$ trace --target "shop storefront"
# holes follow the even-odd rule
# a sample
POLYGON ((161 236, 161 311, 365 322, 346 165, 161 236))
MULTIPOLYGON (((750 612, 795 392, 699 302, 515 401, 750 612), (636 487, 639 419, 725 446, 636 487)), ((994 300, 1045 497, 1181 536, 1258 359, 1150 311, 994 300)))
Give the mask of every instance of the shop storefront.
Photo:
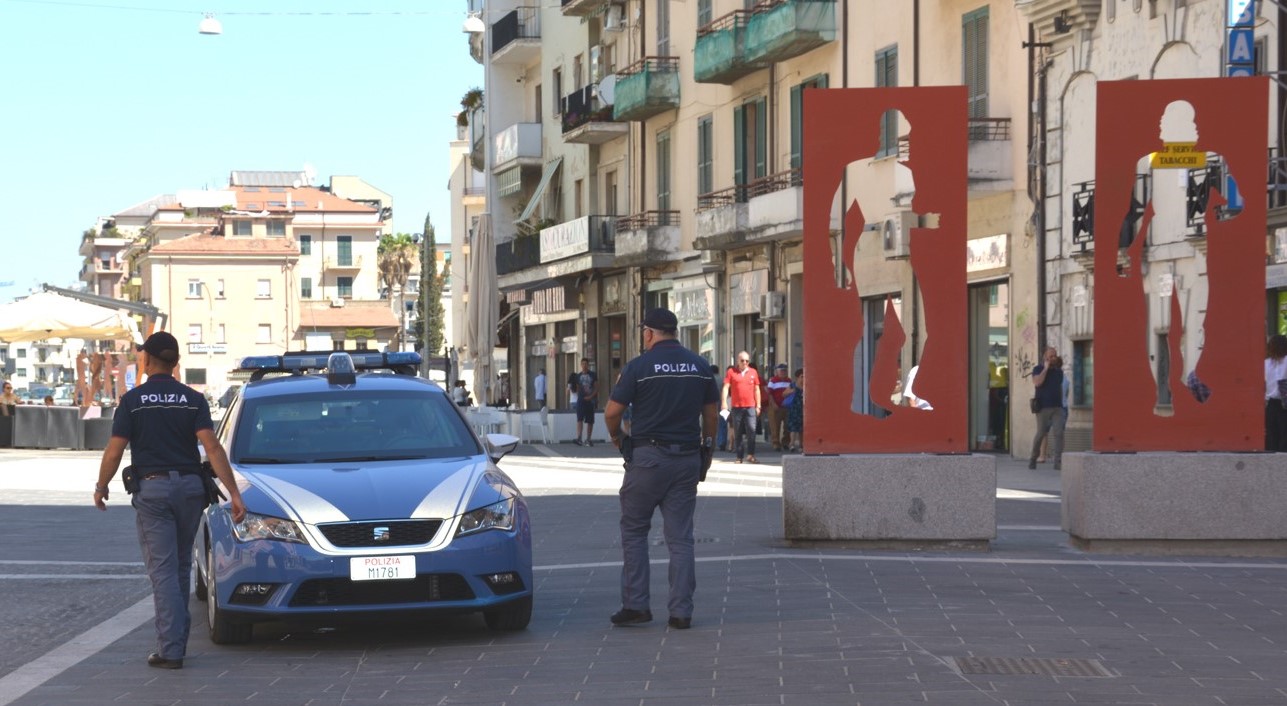
POLYGON ((733 354, 743 351, 750 353, 751 360, 762 372, 774 363, 768 359, 766 327, 760 316, 760 307, 762 295, 768 292, 768 269, 755 269, 729 275, 729 313, 732 317, 731 330, 731 348, 726 359, 718 362, 723 367, 731 363, 733 354))
POLYGON ((1008 267, 1008 235, 1001 234, 968 240, 967 247, 968 305, 968 350, 969 354, 968 405, 970 449, 980 451, 1000 451, 1010 449, 1009 405, 1010 391, 1009 357, 1010 353, 1010 285, 1005 273, 1008 267))
POLYGON ((674 280, 673 287, 670 293, 671 305, 679 324, 679 340, 687 348, 697 353, 712 363, 719 363, 721 359, 717 354, 716 344, 717 340, 714 312, 718 311, 717 302, 717 290, 710 286, 705 276, 696 276, 687 278, 674 280))

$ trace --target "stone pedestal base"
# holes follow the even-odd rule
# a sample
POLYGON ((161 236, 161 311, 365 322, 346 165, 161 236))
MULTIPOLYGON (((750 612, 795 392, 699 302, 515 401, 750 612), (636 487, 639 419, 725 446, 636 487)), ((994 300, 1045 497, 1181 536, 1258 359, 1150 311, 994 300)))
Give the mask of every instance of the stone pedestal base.
POLYGON ((837 541, 872 544, 900 548, 942 545, 986 547, 995 536, 996 458, 988 455, 891 454, 887 455, 785 456, 783 462, 783 497, 785 538, 794 541, 837 541))
POLYGON ((1263 453, 1205 453, 1149 452, 1128 454, 1065 453, 1062 460, 1062 525, 1077 546, 1090 550, 1249 555, 1287 555, 1287 455, 1263 453))

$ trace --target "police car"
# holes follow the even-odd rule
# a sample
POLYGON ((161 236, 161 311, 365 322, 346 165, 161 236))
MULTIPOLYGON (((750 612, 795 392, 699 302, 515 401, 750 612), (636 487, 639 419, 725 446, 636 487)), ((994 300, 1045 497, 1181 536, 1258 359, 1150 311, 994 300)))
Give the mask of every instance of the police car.
POLYGON ((490 629, 521 630, 530 622, 533 595, 530 522, 523 494, 495 462, 515 448, 519 439, 496 433, 479 440, 440 386, 414 376, 419 357, 416 353, 340 352, 244 358, 240 369, 252 373, 218 426, 217 434, 229 456, 248 513, 235 525, 223 503, 208 507, 195 542, 196 595, 206 602, 210 637, 218 645, 248 642, 255 622, 300 620, 310 622, 396 611, 481 612, 490 629))

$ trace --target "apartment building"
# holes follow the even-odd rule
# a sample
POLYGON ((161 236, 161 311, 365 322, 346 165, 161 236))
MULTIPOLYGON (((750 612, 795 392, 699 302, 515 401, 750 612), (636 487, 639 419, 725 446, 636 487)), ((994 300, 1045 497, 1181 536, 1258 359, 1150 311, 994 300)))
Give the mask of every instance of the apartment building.
MULTIPOLYGON (((1037 105, 1045 139, 1036 152, 1044 178, 1044 255, 1043 312, 1034 321, 1044 323, 1046 340, 1063 353, 1072 382, 1068 431, 1071 448, 1085 447, 1091 435, 1094 369, 1094 296, 1095 290, 1094 239, 1096 93, 1098 81, 1217 77, 1225 74, 1230 42, 1229 4, 1220 0, 1157 0, 1103 3, 1087 0, 1034 0, 1016 4, 1045 44, 1034 74, 1046 99, 1037 105)), ((1207 154, 1207 167, 1192 170, 1154 169, 1145 158, 1137 169, 1133 205, 1118 239, 1123 247, 1139 236, 1144 205, 1152 205, 1153 215, 1143 250, 1149 318, 1149 361, 1159 389, 1155 413, 1169 414, 1172 393, 1165 383, 1172 367, 1167 343, 1172 296, 1178 299, 1187 324, 1182 349, 1184 361, 1195 361, 1204 341, 1198 323, 1207 306, 1206 239, 1201 217, 1212 185, 1230 196, 1225 170, 1217 154, 1207 154)), ((1268 334, 1287 333, 1287 163, 1281 130, 1287 91, 1280 78, 1272 82, 1269 110, 1269 171, 1266 182, 1237 183, 1238 192, 1267 188, 1269 213, 1266 235, 1266 289, 1264 302, 1245 302, 1245 306, 1265 307, 1268 334)), ((1252 40, 1248 53, 1256 73, 1277 76, 1285 63, 1287 47, 1280 38, 1287 19, 1279 5, 1260 0, 1247 3, 1252 40)), ((1160 137, 1168 142, 1196 138, 1192 112, 1174 103, 1160 118, 1160 137)), ((1237 213, 1234 202, 1224 212, 1237 213)))
MULTIPOLYGON (((465 339, 467 305, 471 294, 469 290, 471 260, 474 254, 471 244, 477 232, 480 217, 486 212, 485 175, 481 163, 483 153, 481 141, 486 139, 481 112, 476 112, 474 121, 460 130, 459 139, 449 144, 448 158, 450 202, 454 211, 450 215, 450 244, 447 249, 438 245, 438 271, 446 275, 442 299, 445 317, 444 339, 454 351, 458 362, 466 359, 465 339), (475 165, 475 155, 480 163, 475 165)), ((457 370, 457 379, 470 379, 472 366, 457 370)), ((502 305, 507 315, 510 310, 502 297, 502 305)))
MULTIPOLYGON (((167 326, 185 346, 182 381, 218 396, 234 378, 231 374, 243 355, 280 354, 289 349, 385 349, 398 339, 399 320, 388 298, 379 293, 376 250, 391 215, 391 198, 351 177, 336 182, 357 201, 336 194, 333 187, 312 186, 305 172, 233 172, 227 188, 216 191, 180 191, 171 197, 157 198, 136 208, 139 230, 122 255, 130 268, 125 293, 133 299, 150 303, 168 314, 167 326)), ((125 213, 115 216, 118 230, 128 219, 125 213)))
MULTIPOLYGON (((1036 297, 1027 168, 1029 76, 1021 18, 1013 2, 998 0, 881 3, 861 0, 563 0, 557 5, 490 0, 469 3, 485 29, 471 37, 471 50, 486 68, 485 140, 477 142, 477 162, 486 166, 495 225, 499 287, 520 311, 513 324, 510 366, 515 380, 530 381, 535 368, 548 369, 555 406, 565 404, 562 382, 581 356, 589 358, 603 380, 611 380, 640 346, 637 323, 648 306, 669 306, 678 314, 682 342, 722 368, 744 349, 763 370, 783 361, 794 369, 803 365, 802 126, 805 93, 809 88, 966 85, 969 97, 969 263, 971 335, 971 436, 975 448, 1001 448, 1032 421, 1010 411, 1026 394, 1009 395, 1007 370, 1017 358, 1015 346, 1036 324, 1012 313, 1016 304, 1036 297)), ((895 111, 882 120, 879 152, 851 164, 833 210, 833 230, 840 231, 841 196, 862 208, 871 237, 860 238, 853 277, 863 283, 865 352, 882 334, 886 299, 894 301, 908 336, 901 358, 904 371, 916 364, 924 338, 924 315, 907 251, 910 229, 922 223, 910 206, 915 177, 899 164, 911 126, 895 111)), ((859 352, 853 374, 865 380, 873 357, 859 352)), ((855 410, 880 414, 867 398, 855 410)))

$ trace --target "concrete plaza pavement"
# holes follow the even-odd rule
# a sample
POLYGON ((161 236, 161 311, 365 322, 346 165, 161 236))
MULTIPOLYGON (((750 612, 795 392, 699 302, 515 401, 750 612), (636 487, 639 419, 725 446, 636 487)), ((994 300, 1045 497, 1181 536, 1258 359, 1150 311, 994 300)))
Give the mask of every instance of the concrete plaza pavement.
POLYGON ((782 538, 780 454, 758 453, 761 464, 732 464, 724 453, 701 488, 697 513, 698 588, 693 629, 679 632, 665 626, 665 548, 654 526, 653 624, 613 629, 606 618, 619 606, 618 461, 611 446, 524 446, 501 464, 528 493, 534 527, 536 600, 532 626, 519 633, 490 633, 477 615, 304 629, 263 625, 250 645, 223 648, 209 643, 197 601, 186 669, 171 673, 146 667, 142 661, 151 648, 150 602, 138 558, 131 513, 119 494, 106 515, 87 506, 97 455, 84 453, 0 451, 0 526, 9 540, 0 550, 0 596, 77 630, 47 625, 60 638, 43 641, 30 625, 0 606, 0 617, 35 647, 7 647, 8 662, 0 662, 0 704, 470 704, 1061 704, 1287 704, 1287 560, 1090 554, 1072 548, 1059 528, 1058 473, 1002 458, 998 470, 998 536, 988 552, 868 550, 860 547, 792 546, 782 538), (48 603, 73 600, 79 612, 48 603))

